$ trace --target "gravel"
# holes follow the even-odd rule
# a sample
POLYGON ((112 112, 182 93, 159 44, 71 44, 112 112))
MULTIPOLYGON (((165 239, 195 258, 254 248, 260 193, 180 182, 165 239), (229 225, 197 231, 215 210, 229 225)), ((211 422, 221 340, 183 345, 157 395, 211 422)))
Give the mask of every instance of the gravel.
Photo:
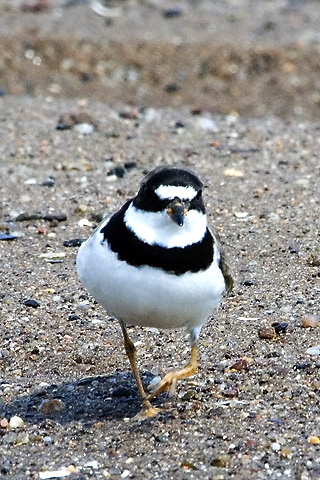
MULTIPOLYGON (((215 479, 269 479, 316 480, 320 478, 320 433, 319 256, 319 125, 316 114, 313 118, 246 118, 231 112, 227 115, 194 110, 190 104, 157 107, 150 105, 97 102, 78 91, 78 98, 55 97, 42 90, 37 97, 4 94, 0 99, 0 234, 0 312, 0 478, 16 480, 51 478, 90 479, 215 479), (235 289, 206 323, 201 335, 198 374, 180 383, 174 396, 160 395, 153 403, 162 410, 156 418, 140 421, 133 418, 140 409, 140 399, 124 350, 120 328, 81 287, 74 270, 77 248, 104 216, 115 212, 136 190, 144 173, 163 163, 191 167, 205 183, 204 196, 209 219, 218 229, 235 279, 235 289), (86 120, 58 130, 59 120, 75 117, 86 120), (82 123, 95 127, 78 131, 75 126, 82 123), (272 332, 271 338, 259 334, 263 327, 272 332)), ((190 353, 185 332, 132 328, 128 331, 137 348, 143 382, 147 387, 154 378, 186 362, 190 353)), ((162 22, 184 21, 186 2, 178 2, 174 16, 165 14, 167 6, 160 11, 162 22)), ((52 14, 32 15, 43 29, 51 27, 52 14)), ((6 11, 18 23, 20 14, 18 9, 6 11)), ((303 2, 299 8, 313 9, 315 2, 303 2)), ((263 10, 268 2, 256 2, 263 10)))

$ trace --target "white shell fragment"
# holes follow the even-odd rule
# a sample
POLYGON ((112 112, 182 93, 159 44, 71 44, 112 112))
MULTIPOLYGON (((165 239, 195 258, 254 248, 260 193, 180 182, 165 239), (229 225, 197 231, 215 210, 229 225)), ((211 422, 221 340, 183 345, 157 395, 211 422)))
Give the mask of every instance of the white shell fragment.
POLYGON ((10 418, 9 425, 10 429, 15 429, 24 427, 25 424, 24 423, 23 419, 18 416, 14 416, 10 418))
POLYGON ((316 345, 316 346, 311 347, 306 350, 306 353, 310 355, 320 355, 320 345, 316 345))
POLYGON ((65 469, 60 469, 62 470, 51 471, 39 472, 39 478, 42 480, 58 478, 66 477, 70 475, 71 472, 65 469))

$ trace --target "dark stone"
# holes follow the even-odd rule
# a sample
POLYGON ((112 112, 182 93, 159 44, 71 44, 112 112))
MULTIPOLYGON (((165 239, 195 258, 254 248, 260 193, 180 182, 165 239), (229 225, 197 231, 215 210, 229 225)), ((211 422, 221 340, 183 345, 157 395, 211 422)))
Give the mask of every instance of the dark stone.
POLYGON ((63 213, 42 214, 41 212, 24 212, 16 217, 16 221, 30 221, 35 220, 56 221, 60 222, 62 221, 66 221, 67 219, 67 215, 63 213))
POLYGON ((53 187, 55 184, 55 179, 53 177, 49 177, 40 185, 48 187, 53 187))
POLYGON ((108 176, 115 175, 119 178, 123 178, 126 172, 125 173, 125 168, 121 166, 117 166, 109 171, 108 176))
POLYGON ((275 330, 276 334, 285 333, 288 326, 288 323, 284 322, 274 322, 273 324, 272 322, 272 326, 275 330))
POLYGON ((167 84, 164 88, 167 93, 174 93, 180 90, 182 88, 176 83, 175 82, 167 84))
POLYGON ((28 307, 36 308, 40 307, 40 303, 35 300, 31 299, 26 299, 28 300, 23 301, 23 305, 27 306, 28 307))
POLYGON ((81 73, 80 77, 82 82, 84 83, 88 82, 92 80, 92 78, 91 74, 87 72, 82 72, 84 73, 81 73))
POLYGON ((309 363, 298 363, 300 364, 295 364, 293 367, 294 370, 305 370, 311 367, 311 364, 309 363))
POLYGON ((289 246, 289 251, 291 254, 295 254, 299 253, 299 247, 296 245, 293 245, 289 246))
POLYGON ((44 214, 42 218, 46 221, 56 221, 60 222, 68 220, 67 219, 67 215, 63 213, 55 213, 51 214, 44 214))
POLYGON ((163 11, 163 16, 166 18, 173 18, 181 16, 182 12, 182 10, 178 7, 174 7, 176 6, 168 8, 164 10, 163 11))
POLYGON ((128 170, 138 167, 137 166, 136 162, 132 161, 128 161, 124 163, 124 167, 127 171, 128 170))
POLYGON ((61 122, 57 124, 56 129, 57 130, 68 130, 72 128, 72 125, 68 123, 61 122))
POLYGON ((77 238, 73 239, 70 239, 63 242, 63 246, 68 247, 77 247, 81 246, 81 244, 86 240, 84 239, 77 238))
POLYGON ((17 235, 13 235, 9 234, 0 233, 0 241, 9 241, 17 239, 18 237, 17 235))

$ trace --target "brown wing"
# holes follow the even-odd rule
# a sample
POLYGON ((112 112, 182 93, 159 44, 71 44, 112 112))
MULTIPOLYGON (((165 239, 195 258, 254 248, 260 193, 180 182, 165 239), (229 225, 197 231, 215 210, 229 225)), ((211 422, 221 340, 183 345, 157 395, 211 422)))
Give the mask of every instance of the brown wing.
POLYGON ((219 236, 217 232, 214 228, 211 227, 210 230, 213 237, 217 245, 220 252, 220 268, 224 277, 226 288, 226 293, 229 294, 232 290, 234 285, 234 281, 227 263, 225 254, 221 245, 221 242, 219 236))

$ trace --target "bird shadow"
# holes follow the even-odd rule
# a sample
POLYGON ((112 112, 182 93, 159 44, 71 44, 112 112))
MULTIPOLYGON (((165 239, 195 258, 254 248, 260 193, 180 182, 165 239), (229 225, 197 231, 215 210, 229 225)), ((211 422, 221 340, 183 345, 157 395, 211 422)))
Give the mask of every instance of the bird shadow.
MULTIPOLYGON (((0 400, 0 417, 11 418, 14 414, 22 417, 25 422, 36 424, 41 422, 48 417, 61 424, 65 424, 77 421, 85 423, 113 419, 134 418, 141 409, 141 400, 133 377, 130 373, 122 372, 117 372, 109 376, 98 376, 88 377, 72 382, 65 382, 35 387, 31 394, 12 398, 9 402, 0 400)), ((148 385, 154 377, 150 372, 142 372, 141 377, 144 385, 148 385)), ((153 401, 154 406, 161 404, 162 394, 153 401)))

